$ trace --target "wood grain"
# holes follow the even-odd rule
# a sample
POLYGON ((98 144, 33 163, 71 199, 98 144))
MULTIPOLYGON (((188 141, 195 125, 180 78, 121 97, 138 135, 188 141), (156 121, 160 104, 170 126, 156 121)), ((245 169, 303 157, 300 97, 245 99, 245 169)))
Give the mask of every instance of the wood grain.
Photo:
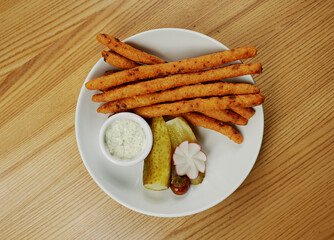
POLYGON ((1 131, 0 160, 0 239, 247 239, 334 239, 334 153, 333 142, 334 71, 331 62, 333 54, 334 5, 332 1, 276 1, 272 0, 230 1, 137 1, 42 1, 38 0, 30 1, 2 1, 0 5, 1 34, 0 39, 0 127, 1 131), (264 105, 265 123, 263 145, 258 159, 252 171, 240 188, 223 202, 212 208, 196 215, 179 218, 156 218, 134 212, 122 206, 107 196, 93 181, 82 163, 76 144, 74 127, 75 107, 81 86, 88 73, 98 59, 103 48, 94 38, 98 32, 109 33, 122 39, 142 31, 164 27, 177 27, 198 31, 216 39, 231 48, 252 45, 258 47, 258 56, 251 61, 263 62, 264 73, 254 78, 267 100, 264 105))

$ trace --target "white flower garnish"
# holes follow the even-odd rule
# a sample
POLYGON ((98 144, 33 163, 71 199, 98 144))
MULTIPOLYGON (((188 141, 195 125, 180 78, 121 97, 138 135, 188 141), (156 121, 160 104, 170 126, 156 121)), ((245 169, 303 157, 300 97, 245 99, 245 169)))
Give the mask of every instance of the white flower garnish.
POLYGON ((182 176, 183 175, 187 175, 190 179, 194 179, 197 178, 199 172, 205 173, 205 162, 207 159, 207 157, 204 152, 201 151, 201 147, 199 144, 195 143, 189 143, 188 141, 184 141, 176 148, 174 153, 173 155, 173 159, 175 167, 175 169, 178 175, 182 176))

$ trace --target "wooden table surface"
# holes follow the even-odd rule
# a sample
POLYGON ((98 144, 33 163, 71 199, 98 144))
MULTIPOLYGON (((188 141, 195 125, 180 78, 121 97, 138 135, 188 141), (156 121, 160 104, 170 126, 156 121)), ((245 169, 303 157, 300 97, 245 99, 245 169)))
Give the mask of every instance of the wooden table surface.
POLYGON ((0 38, 0 71, 1 141, 0 160, 1 168, 0 185, 0 239, 219 239, 334 239, 334 172, 333 122, 334 90, 333 52, 334 6, 333 1, 277 1, 273 0, 227 1, 109 1, 32 1, 1 1, 0 12, 1 33, 0 38), (253 61, 261 61, 264 67, 264 73, 253 78, 266 96, 264 107, 265 125, 262 149, 253 170, 238 190, 217 206, 195 215, 177 218, 161 218, 144 215, 127 209, 106 195, 91 178, 80 157, 75 138, 75 116, 76 104, 81 87, 88 73, 99 58, 103 47, 95 39, 96 34, 101 32, 108 33, 123 39, 146 30, 167 27, 185 28, 203 33, 221 42, 230 48, 252 45, 258 47, 258 55, 253 61))

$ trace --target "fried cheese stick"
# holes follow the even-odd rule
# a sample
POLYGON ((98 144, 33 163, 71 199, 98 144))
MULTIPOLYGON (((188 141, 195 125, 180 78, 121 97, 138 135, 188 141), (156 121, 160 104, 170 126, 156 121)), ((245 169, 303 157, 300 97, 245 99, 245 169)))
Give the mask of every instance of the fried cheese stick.
POLYGON ((98 34, 96 38, 97 38, 98 41, 106 46, 110 49, 127 58, 136 62, 138 62, 146 64, 154 64, 165 63, 165 61, 157 57, 142 51, 122 42, 118 39, 112 36, 105 34, 98 34))
POLYGON ((141 65, 116 53, 109 51, 102 51, 102 55, 104 58, 105 62, 106 62, 111 65, 120 69, 128 69, 136 67, 141 65))
POLYGON ((264 99, 264 95, 260 94, 250 94, 246 95, 234 95, 222 97, 198 98, 190 100, 186 100, 170 103, 157 104, 155 105, 137 108, 134 109, 133 112, 143 117, 148 118, 168 115, 172 116, 190 112, 200 112, 209 110, 226 109, 233 105, 245 107, 251 107, 259 105, 263 103, 264 99))
POLYGON ((201 113, 207 116, 221 121, 224 122, 232 123, 238 125, 247 125, 247 119, 236 113, 231 110, 227 109, 222 109, 224 110, 212 110, 202 111, 201 113))
MULTIPOLYGON (((172 74, 181 73, 186 73, 193 72, 205 69, 219 66, 223 64, 237 60, 244 59, 255 56, 257 52, 255 47, 241 47, 243 48, 238 48, 221 52, 215 53, 194 58, 181 60, 179 61, 167 63, 151 65, 145 65, 122 71, 108 76, 104 76, 91 80, 85 84, 86 88, 90 90, 105 90, 111 87, 120 85, 126 83, 140 80, 145 79, 161 77, 172 74)), ((235 65, 231 67, 236 67, 239 65, 235 65)))
POLYGON ((246 108, 235 106, 231 106, 231 110, 237 113, 248 120, 249 119, 254 115, 255 111, 254 109, 250 108, 246 108))
POLYGON ((181 87, 170 90, 143 95, 127 98, 121 99, 116 101, 108 102, 99 107, 97 111, 100 113, 115 113, 120 111, 124 111, 130 109, 141 107, 163 102, 172 102, 184 99, 213 96, 235 95, 240 94, 253 94, 261 92, 258 87, 251 84, 243 83, 234 83, 216 82, 218 83, 204 84, 199 84, 181 87))
POLYGON ((262 68, 261 63, 253 63, 249 64, 240 64, 219 68, 193 73, 179 74, 137 83, 113 89, 100 94, 97 94, 92 97, 92 101, 97 102, 102 102, 113 101, 124 98, 160 91, 177 87, 187 85, 206 82, 235 77, 244 75, 249 74, 254 74, 261 73, 262 68))
POLYGON ((195 113, 184 113, 186 114, 182 114, 182 115, 187 121, 193 125, 202 127, 210 129, 218 132, 226 136, 231 140, 239 144, 243 143, 243 139, 239 132, 230 125, 221 121, 199 114, 195 113))

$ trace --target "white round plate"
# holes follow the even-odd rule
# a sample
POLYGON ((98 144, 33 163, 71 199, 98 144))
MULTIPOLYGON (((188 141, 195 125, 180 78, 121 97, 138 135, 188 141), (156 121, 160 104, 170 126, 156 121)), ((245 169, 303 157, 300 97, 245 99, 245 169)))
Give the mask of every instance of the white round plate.
MULTIPOLYGON (((92 102, 91 97, 98 91, 88 91, 83 84, 77 103, 75 124, 77 144, 83 161, 88 171, 97 184, 112 198, 129 209, 148 215, 163 217, 174 217, 190 215, 209 209, 222 201, 235 191, 245 179, 251 170, 257 158, 262 142, 264 123, 263 110, 262 106, 255 107, 256 113, 248 122, 247 126, 237 126, 245 141, 241 144, 237 144, 217 132, 199 127, 194 127, 195 133, 204 151, 208 157, 206 172, 206 176, 202 184, 190 188, 186 195, 180 196, 173 194, 171 190, 156 192, 145 189, 142 184, 142 176, 143 162, 131 167, 122 167, 113 164, 104 157, 99 146, 99 136, 100 128, 108 115, 97 113, 97 109, 101 104, 92 102)), ((190 30, 167 28, 147 31, 135 35, 123 41, 135 47, 157 56, 169 62, 187 58, 195 57, 229 49, 221 43, 205 35, 190 30)), ((105 71, 114 69, 101 58, 95 65, 86 78, 85 82, 103 75, 105 71)), ((227 80, 233 82, 244 82, 255 83, 250 75, 227 80)))

